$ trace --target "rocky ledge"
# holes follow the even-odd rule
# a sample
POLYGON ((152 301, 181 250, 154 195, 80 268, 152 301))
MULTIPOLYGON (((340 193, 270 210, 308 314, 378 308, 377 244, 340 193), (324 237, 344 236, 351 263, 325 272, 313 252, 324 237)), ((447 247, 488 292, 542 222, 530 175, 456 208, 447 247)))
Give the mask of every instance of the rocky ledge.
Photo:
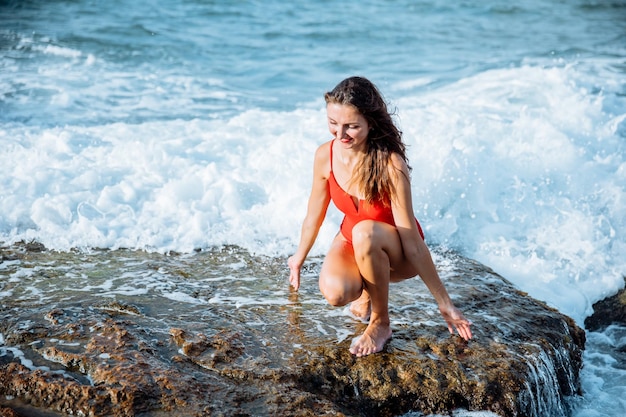
MULTIPOLYGON (((626 322, 626 288, 624 288, 615 294, 597 302, 593 306, 594 313, 585 319, 585 328, 590 331, 600 331, 612 324, 617 324, 624 325, 626 322)), ((626 277, 623 278, 626 282, 626 277)))
MULTIPOLYGON (((337 339, 324 332, 324 324, 303 330, 308 308, 331 309, 323 304, 298 302, 300 295, 290 294, 292 304, 221 308, 218 313, 230 326, 217 321, 203 328, 185 320, 165 320, 145 304, 146 296, 106 301, 68 296, 52 305, 3 298, 0 315, 0 415, 78 416, 399 416, 413 411, 429 414, 446 414, 456 409, 487 410, 502 416, 568 416, 568 397, 580 394, 579 374, 586 335, 570 318, 517 290, 512 284, 480 264, 453 254, 443 254, 446 264, 442 276, 459 307, 472 319, 475 338, 467 343, 457 336, 451 336, 437 313, 420 311, 411 300, 420 296, 432 301, 425 287, 417 280, 393 286, 391 305, 394 335, 382 353, 357 359, 348 352, 350 337, 337 339), (242 309, 258 318, 241 320, 242 309), (259 331, 260 322, 283 324, 265 326, 259 331)), ((351 322, 352 336, 361 332, 365 325, 351 322)))

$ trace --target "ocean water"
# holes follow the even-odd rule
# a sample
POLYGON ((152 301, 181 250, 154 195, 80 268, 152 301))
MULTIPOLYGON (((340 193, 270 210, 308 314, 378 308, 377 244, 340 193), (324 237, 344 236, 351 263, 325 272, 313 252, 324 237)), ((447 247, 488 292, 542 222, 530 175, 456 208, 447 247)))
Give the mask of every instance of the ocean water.
MULTIPOLYGON (((523 290, 574 318, 582 327, 595 302, 623 288, 626 265, 626 4, 624 0, 530 0, 519 4, 506 1, 266 1, 29 1, 0 1, 0 242, 4 245, 35 240, 56 251, 129 248, 166 253, 235 245, 266 257, 288 256, 296 247, 310 187, 313 152, 328 138, 322 94, 348 75, 365 75, 378 85, 393 108, 409 148, 415 209, 430 245, 454 249, 493 268, 523 290)), ((574 416, 623 416, 626 412, 625 326, 614 326, 602 332, 589 332, 582 379, 585 394, 574 411, 574 416)), ((342 219, 332 208, 310 255, 324 254, 342 219)))

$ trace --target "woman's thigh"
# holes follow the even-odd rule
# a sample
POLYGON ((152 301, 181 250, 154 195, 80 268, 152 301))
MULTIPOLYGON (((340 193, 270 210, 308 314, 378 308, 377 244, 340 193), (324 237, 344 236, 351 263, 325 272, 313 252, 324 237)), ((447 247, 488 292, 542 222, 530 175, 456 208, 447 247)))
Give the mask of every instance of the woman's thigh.
POLYGON ((373 247, 385 251, 389 260, 390 272, 390 281, 395 282, 414 277, 418 274, 405 257, 400 236, 395 226, 382 222, 366 220, 357 224, 353 230, 353 239, 355 245, 364 244, 365 247, 373 247), (358 239, 368 240, 370 241, 359 242, 358 239))
POLYGON ((359 297, 362 291, 363 285, 363 281, 356 262, 352 245, 339 233, 333 241, 329 250, 324 260, 320 273, 319 284, 321 292, 332 305, 344 305, 359 297))

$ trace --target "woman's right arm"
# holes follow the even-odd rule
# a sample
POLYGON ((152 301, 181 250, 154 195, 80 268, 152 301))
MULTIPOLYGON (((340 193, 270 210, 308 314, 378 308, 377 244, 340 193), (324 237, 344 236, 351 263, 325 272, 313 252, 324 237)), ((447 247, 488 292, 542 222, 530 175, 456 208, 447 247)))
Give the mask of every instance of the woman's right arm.
POLYGON ((317 150, 315 155, 312 187, 308 203, 306 215, 302 225, 300 242, 295 254, 288 259, 288 265, 290 269, 290 284, 298 291, 300 284, 300 270, 307 256, 315 241, 326 214, 330 200, 330 195, 328 185, 328 179, 330 172, 329 150, 330 142, 320 146, 317 150))

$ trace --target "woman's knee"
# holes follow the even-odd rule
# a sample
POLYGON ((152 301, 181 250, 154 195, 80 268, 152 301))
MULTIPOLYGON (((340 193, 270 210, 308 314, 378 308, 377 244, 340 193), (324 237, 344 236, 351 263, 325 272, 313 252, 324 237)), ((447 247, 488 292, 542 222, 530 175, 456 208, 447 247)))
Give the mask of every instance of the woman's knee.
POLYGON ((376 247, 379 243, 376 238, 376 221, 364 220, 355 225, 352 230, 352 241, 354 250, 356 255, 360 253, 365 253, 369 252, 376 247))
POLYGON ((320 274, 319 286, 321 292, 329 304, 333 306, 343 306, 358 298, 362 290, 362 281, 359 280, 358 284, 344 277, 335 277, 324 274, 320 274))
POLYGON ((324 296, 324 297, 329 304, 330 305, 335 307, 339 307, 347 305, 350 301, 348 301, 346 297, 339 294, 335 292, 325 291, 321 291, 324 296))

